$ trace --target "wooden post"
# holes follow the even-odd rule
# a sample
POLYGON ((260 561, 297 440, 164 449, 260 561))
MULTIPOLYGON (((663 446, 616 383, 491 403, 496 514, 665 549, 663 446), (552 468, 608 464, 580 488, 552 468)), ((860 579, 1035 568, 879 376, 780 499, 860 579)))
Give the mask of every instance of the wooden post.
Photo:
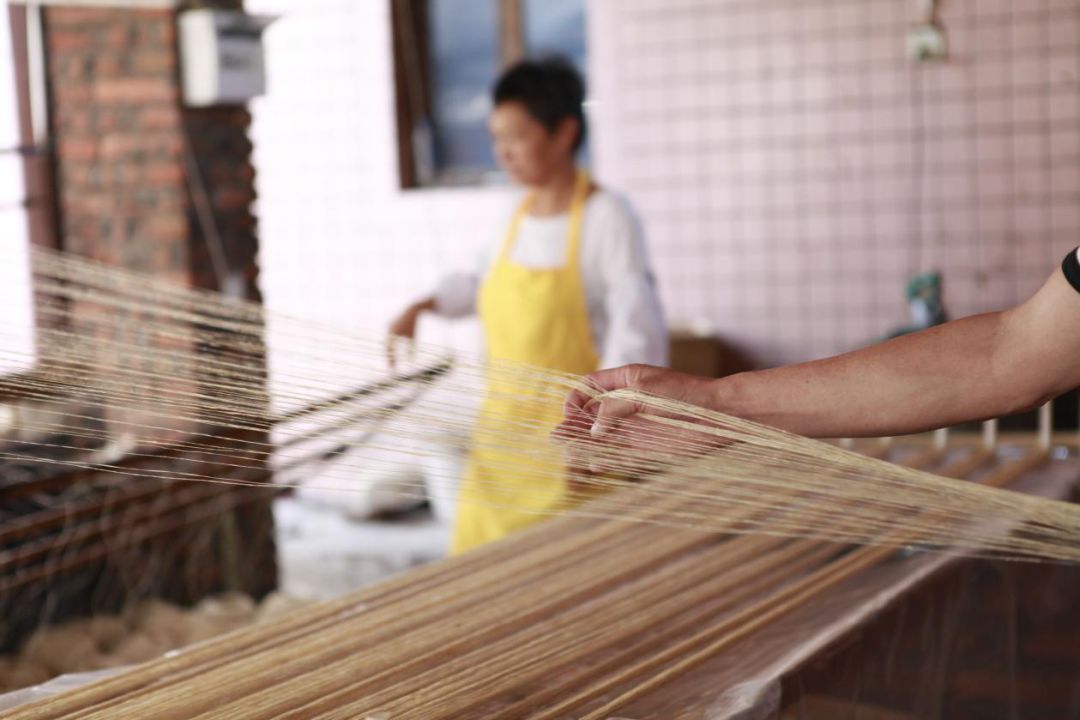
POLYGON ((983 433, 982 437, 984 449, 992 450, 996 450, 998 441, 998 419, 987 420, 983 424, 983 433))
POLYGON ((1051 442, 1053 421, 1052 420, 1052 401, 1046 403, 1039 408, 1038 423, 1038 445, 1041 449, 1045 450, 1049 449, 1051 442))
POLYGON ((521 0, 499 0, 499 25, 501 56, 502 66, 506 67, 519 60, 524 56, 525 52, 523 10, 521 0))

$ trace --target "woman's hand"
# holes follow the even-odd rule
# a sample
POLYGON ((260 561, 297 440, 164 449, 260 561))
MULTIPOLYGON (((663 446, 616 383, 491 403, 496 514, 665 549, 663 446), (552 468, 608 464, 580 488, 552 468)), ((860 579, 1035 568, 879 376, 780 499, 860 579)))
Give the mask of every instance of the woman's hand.
POLYGON ((391 369, 396 366, 396 350, 398 342, 403 338, 410 346, 415 339, 417 323, 422 313, 434 310, 435 306, 435 298, 427 298, 411 305, 407 308, 390 324, 387 345, 387 359, 391 369))

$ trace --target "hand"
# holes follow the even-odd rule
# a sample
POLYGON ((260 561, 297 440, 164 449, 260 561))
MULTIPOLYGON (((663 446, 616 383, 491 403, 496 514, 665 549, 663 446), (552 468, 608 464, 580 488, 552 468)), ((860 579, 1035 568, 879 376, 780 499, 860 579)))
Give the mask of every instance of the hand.
POLYGON ((564 421, 555 431, 561 436, 572 436, 585 430, 594 437, 608 433, 619 420, 647 411, 651 414, 672 415, 658 411, 648 403, 609 396, 615 391, 632 390, 665 399, 711 409, 714 380, 654 366, 635 364, 596 372, 584 377, 583 384, 588 388, 573 390, 564 403, 564 421))
POLYGON ((434 309, 435 302, 430 298, 411 305, 390 324, 387 342, 387 358, 390 368, 396 367, 397 355, 396 351, 399 340, 404 339, 410 349, 415 338, 417 324, 421 313, 434 309))
POLYGON ((709 409, 715 406, 715 380, 645 365, 630 365, 591 374, 583 379, 584 387, 571 392, 564 405, 564 420, 554 431, 554 436, 569 447, 571 467, 594 473, 604 470, 600 466, 605 460, 617 465, 615 452, 626 452, 630 455, 668 452, 677 456, 694 455, 721 442, 713 435, 669 423, 657 422, 656 417, 708 425, 708 421, 694 415, 690 407, 685 411, 663 406, 663 402, 651 402, 647 396, 625 397, 627 389, 663 400, 671 400, 709 409), (597 450, 605 457, 597 461, 597 450))

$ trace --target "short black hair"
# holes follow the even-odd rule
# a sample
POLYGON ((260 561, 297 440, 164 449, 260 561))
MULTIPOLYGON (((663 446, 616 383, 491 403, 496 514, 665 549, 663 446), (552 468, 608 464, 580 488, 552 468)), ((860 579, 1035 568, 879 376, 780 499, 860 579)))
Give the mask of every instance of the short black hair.
POLYGON ((586 128, 583 104, 585 99, 585 84, 581 75, 569 60, 560 56, 548 56, 542 58, 522 60, 506 69, 495 84, 493 92, 494 105, 515 101, 522 103, 532 117, 553 132, 564 119, 573 118, 577 120, 580 129, 573 145, 576 152, 585 140, 586 128))

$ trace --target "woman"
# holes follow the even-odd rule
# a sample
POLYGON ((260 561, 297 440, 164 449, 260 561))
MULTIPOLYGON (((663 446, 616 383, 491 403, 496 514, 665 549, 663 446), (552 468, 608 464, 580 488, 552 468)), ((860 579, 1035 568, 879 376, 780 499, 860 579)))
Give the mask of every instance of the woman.
MULTIPOLYGON (((596 185, 574 161, 585 135, 583 80, 569 63, 556 59, 521 62, 507 70, 496 84, 489 123, 497 162, 527 192, 508 222, 506 235, 491 244, 477 273, 446 276, 431 296, 413 304, 390 326, 392 335, 414 338, 419 316, 429 312, 452 319, 478 313, 484 331, 489 361, 507 360, 575 374, 636 362, 664 365, 667 355, 667 337, 639 225, 625 201, 596 185)), ((457 554, 531 524, 569 500, 565 481, 537 480, 500 470, 502 451, 477 445, 468 462, 459 495, 452 550, 457 554)), ((529 423, 543 439, 561 416, 558 407, 517 387, 507 394, 493 386, 482 410, 479 432, 496 432, 499 422, 529 423), (516 393, 515 402, 498 398, 516 393)))

